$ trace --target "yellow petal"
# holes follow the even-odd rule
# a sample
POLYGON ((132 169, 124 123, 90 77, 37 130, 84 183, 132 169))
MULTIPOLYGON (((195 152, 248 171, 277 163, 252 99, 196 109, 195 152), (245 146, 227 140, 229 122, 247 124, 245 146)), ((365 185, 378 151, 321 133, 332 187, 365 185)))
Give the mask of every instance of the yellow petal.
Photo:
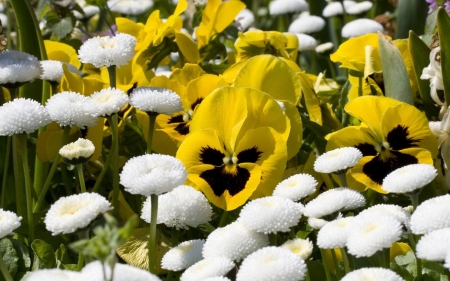
POLYGON ((287 146, 287 159, 290 159, 296 155, 300 149, 302 142, 303 130, 301 118, 297 108, 295 105, 287 101, 283 101, 284 105, 286 109, 285 112, 286 116, 289 118, 290 126, 290 132, 289 137, 286 144, 287 146))
POLYGON ((81 64, 80 60, 79 62, 77 51, 71 46, 63 43, 50 40, 44 40, 44 44, 46 49, 47 55, 49 60, 55 60, 72 64, 73 65, 77 68, 80 68, 81 64))
POLYGON ((90 159, 90 161, 94 161, 98 159, 101 154, 102 150, 103 132, 103 130, 105 119, 100 117, 98 120, 97 125, 93 127, 88 127, 87 134, 85 138, 89 140, 94 144, 95 148, 95 150, 93 154, 90 159))
POLYGON ((281 100, 286 100, 296 105, 301 96, 301 89, 300 82, 294 70, 279 58, 269 55, 261 55, 249 59, 245 65, 240 70, 233 84, 238 87, 248 87, 258 89, 271 95, 274 99, 281 100), (255 71, 255 69, 259 69, 264 71, 255 71))
POLYGON ((177 16, 181 15, 185 10, 186 12, 187 6, 188 8, 188 4, 187 0, 179 0, 175 10, 173 14, 173 15, 177 16))
POLYGON ((297 75, 300 82, 301 86, 302 93, 305 99, 306 109, 308 113, 310 120, 319 124, 322 125, 322 114, 320 106, 320 102, 314 90, 314 86, 311 80, 304 72, 298 72, 297 75))
POLYGON ((193 80, 187 85, 186 92, 186 99, 188 103, 189 107, 185 109, 195 110, 195 107, 199 105, 201 101, 207 97, 211 93, 215 90, 222 87, 228 86, 227 82, 221 78, 215 75, 210 74, 206 74, 193 80))
POLYGON ((187 62, 196 63, 200 60, 200 55, 198 50, 197 45, 190 36, 182 32, 176 32, 175 35, 175 40, 180 50, 185 58, 186 58, 187 62))
POLYGON ((246 6, 243 2, 239 1, 231 0, 232 1, 223 2, 220 4, 217 10, 217 16, 213 17, 214 21, 214 25, 213 30, 216 33, 220 33, 233 22, 235 18, 241 10, 243 10, 246 6))
POLYGON ((241 68, 246 64, 247 60, 240 60, 240 61, 232 65, 221 75, 219 76, 222 77, 227 83, 231 84, 233 83, 241 68))
POLYGON ((151 57, 146 50, 144 50, 135 54, 135 55, 132 60, 132 67, 133 79, 137 84, 138 87, 147 86, 151 83, 150 82, 155 75, 153 71, 150 68, 149 70, 147 64, 151 57))
POLYGON ((179 82, 182 85, 187 86, 187 85, 190 81, 199 77, 207 73, 197 64, 191 64, 187 63, 182 69, 178 69, 174 70, 170 77, 171 80, 175 80, 179 82))
POLYGON ((140 30, 145 26, 141 23, 137 23, 129 19, 122 17, 116 17, 115 20, 117 28, 120 33, 125 33, 133 36, 137 38, 139 35, 140 30))
POLYGON ((407 254, 408 252, 413 251, 409 245, 405 243, 399 242, 394 242, 390 248, 390 262, 395 262, 395 257, 399 256, 403 256, 407 254))
POLYGON ((59 84, 60 92, 67 91, 71 91, 79 93, 83 93, 84 92, 84 88, 83 79, 78 75, 74 73, 69 71, 66 65, 63 65, 64 76, 61 79, 60 86, 59 84))

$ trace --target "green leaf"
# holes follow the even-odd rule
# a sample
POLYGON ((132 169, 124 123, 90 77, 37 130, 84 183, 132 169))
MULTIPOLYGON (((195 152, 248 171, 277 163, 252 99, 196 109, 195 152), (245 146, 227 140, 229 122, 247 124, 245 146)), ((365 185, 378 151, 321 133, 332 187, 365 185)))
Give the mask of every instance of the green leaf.
POLYGON ((70 259, 67 249, 64 244, 61 244, 57 251, 56 251, 55 255, 57 260, 61 262, 61 263, 65 265, 66 264, 70 264, 74 262, 70 259))
POLYGON ((47 21, 47 25, 52 32, 60 38, 64 38, 65 37, 70 33, 71 33, 74 27, 76 19, 75 19, 73 15, 69 15, 63 18, 60 18, 56 11, 51 11, 47 13, 45 17, 47 21))
POLYGON ((430 120, 438 114, 438 108, 434 106, 435 102, 433 100, 430 95, 430 81, 421 79, 420 77, 424 68, 428 66, 430 62, 429 59, 430 50, 426 44, 413 32, 411 31, 409 35, 409 48, 413 64, 415 74, 416 78, 419 88, 420 95, 424 103, 425 112, 427 116, 430 120))
POLYGON ((13 246, 13 243, 7 238, 5 238, 0 241, 0 252, 2 256, 7 268, 13 278, 15 276, 18 270, 18 264, 19 258, 16 251, 13 246))
POLYGON ((35 254, 39 260, 39 268, 52 268, 56 267, 56 260, 55 253, 52 247, 48 244, 42 240, 38 239, 34 240, 31 246, 35 254))
POLYGON ((405 64, 403 60, 400 52, 396 45, 386 36, 379 32, 378 35, 378 40, 380 47, 380 53, 383 71, 383 76, 385 88, 385 95, 403 102, 413 105, 413 99, 412 92, 405 64))
POLYGON ((29 249, 24 243, 20 241, 15 239, 10 239, 13 244, 14 248, 16 251, 19 259, 17 265, 18 263, 18 272, 25 272, 30 270, 31 268, 31 259, 29 249))
POLYGON ((410 30, 422 35, 424 32, 426 19, 428 12, 428 5, 425 1, 421 0, 399 0, 396 11, 397 15, 397 24, 396 39, 407 38, 410 30))
POLYGON ((326 280, 326 276, 324 267, 321 262, 313 260, 309 260, 308 262, 307 260, 307 265, 309 277, 309 280, 326 280))
POLYGON ((395 263, 391 263, 389 268, 398 274, 404 279, 407 281, 413 281, 414 279, 413 275, 405 268, 395 263))
POLYGON ((407 265, 413 263, 415 263, 416 259, 414 254, 415 253, 411 251, 406 254, 407 255, 402 256, 400 255, 395 257, 395 262, 399 265, 407 265))
POLYGON ((446 104, 448 105, 450 102, 450 79, 447 78, 450 76, 450 33, 448 32, 450 29, 450 18, 445 9, 439 8, 437 15, 437 22, 439 34, 439 39, 441 60, 442 76, 447 79, 443 79, 445 95, 446 104))

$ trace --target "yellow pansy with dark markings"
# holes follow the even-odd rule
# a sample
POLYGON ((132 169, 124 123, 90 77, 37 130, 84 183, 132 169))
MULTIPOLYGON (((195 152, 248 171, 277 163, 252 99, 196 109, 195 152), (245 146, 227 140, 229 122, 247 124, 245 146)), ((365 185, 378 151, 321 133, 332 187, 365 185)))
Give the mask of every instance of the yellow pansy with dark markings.
POLYGON ((215 91, 203 100, 202 104, 198 109, 191 123, 190 133, 178 150, 177 156, 187 168, 188 178, 194 187, 202 191, 213 204, 225 210, 232 210, 242 205, 249 199, 271 195, 276 185, 281 179, 286 165, 287 155, 286 143, 290 130, 290 122, 277 102, 268 95, 256 89, 249 88, 223 87, 215 91))
POLYGON ((424 114, 414 107, 391 98, 374 96, 365 96, 354 99, 346 105, 345 110, 351 115, 362 121, 361 125, 347 127, 327 136, 328 141, 327 150, 332 150, 336 148, 349 146, 358 148, 363 154, 363 158, 350 171, 352 177, 369 188, 381 193, 386 193, 381 188, 383 180, 388 174, 398 168, 411 164, 421 163, 433 165, 433 160, 437 155, 437 142, 428 125, 428 121, 424 114))

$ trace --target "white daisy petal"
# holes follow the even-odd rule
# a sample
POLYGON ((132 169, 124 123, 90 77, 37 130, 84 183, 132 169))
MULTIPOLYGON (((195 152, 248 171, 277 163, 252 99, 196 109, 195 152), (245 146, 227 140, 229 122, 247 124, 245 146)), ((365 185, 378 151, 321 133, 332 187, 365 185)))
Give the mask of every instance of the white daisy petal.
POLYGON ((19 83, 19 85, 23 83, 30 82, 40 77, 42 73, 42 69, 40 63, 36 57, 32 55, 23 52, 11 50, 6 50, 0 53, 0 85, 12 84, 19 83))
POLYGON ((51 60, 40 61, 40 63, 43 71, 40 77, 40 79, 59 83, 61 79, 64 75, 63 66, 63 64, 65 64, 70 72, 80 75, 80 71, 74 66, 68 63, 64 63, 59 61, 51 60))
POLYGON ((152 8, 154 4, 152 0, 110 0, 106 2, 108 6, 113 12, 117 12, 123 15, 130 15, 134 16, 139 15, 147 11, 151 8, 152 8))
POLYGON ((314 164, 314 170, 320 173, 329 173, 343 171, 356 165, 363 156, 361 152, 357 148, 351 147, 344 147, 329 151, 319 156, 316 160, 314 164))
POLYGON ((59 153, 63 158, 66 163, 73 165, 82 164, 88 162, 88 161, 95 151, 95 147, 91 141, 87 139, 80 138, 76 141, 63 146, 59 151, 59 153))
POLYGON ((182 106, 180 97, 175 93, 168 89, 149 87, 141 87, 133 90, 131 94, 130 100, 130 104, 135 107, 143 111, 155 113, 160 113, 168 115, 172 115, 174 113, 182 110, 182 106))
POLYGON ((363 1, 350 6, 351 7, 346 8, 346 13, 350 14, 351 15, 359 15, 368 11, 373 7, 373 3, 370 1, 363 1))
POLYGON ((281 247, 290 251, 296 255, 301 257, 304 260, 308 259, 309 257, 312 253, 313 249, 313 245, 311 241, 307 238, 307 239, 296 238, 296 239, 286 241, 286 242, 281 245, 281 247))
POLYGON ((206 258, 196 263, 184 271, 180 278, 180 281, 195 281, 212 277, 222 276, 227 274, 235 265, 231 260, 225 257, 214 257, 212 258, 206 258))
POLYGON ((41 269, 30 273, 26 278, 26 281, 40 281, 44 280, 49 281, 86 281, 82 275, 81 273, 73 271, 58 269, 41 269))
MULTIPOLYGON (((114 272, 113 277, 111 281, 162 281, 158 277, 145 270, 138 268, 132 266, 127 264, 116 263, 114 267, 114 272)), ((110 280, 111 276, 111 270, 110 266, 106 265, 103 267, 100 261, 89 262, 82 270, 81 273, 85 281, 99 281, 110 280), (106 273, 106 277, 105 279, 104 272, 104 268, 106 273)))
POLYGON ((449 241, 450 233, 450 228, 443 228, 428 233, 421 237, 416 246, 416 252, 418 258, 427 260, 432 261, 437 261, 441 262, 445 260, 447 255, 450 251, 450 239, 449 241))
POLYGON ((375 215, 388 215, 393 217, 396 219, 404 226, 408 229, 410 229, 410 224, 411 214, 406 210, 400 206, 396 205, 386 204, 378 204, 366 209, 359 213, 357 217, 362 217, 368 215, 370 216, 375 215))
POLYGON ((279 15, 298 12, 305 11, 309 10, 309 4, 304 0, 273 0, 273 1, 269 3, 269 11, 270 15, 279 15))
POLYGON ((344 248, 346 244, 350 229, 351 229, 351 225, 355 218, 356 217, 345 217, 343 218, 337 219, 326 224, 319 230, 317 238, 317 244, 319 248, 325 249, 344 248))
POLYGON ((122 90, 110 87, 102 90, 91 95, 90 98, 93 104, 93 113, 92 115, 97 117, 100 116, 106 117, 118 112, 129 102, 129 98, 122 90))
POLYGON ((427 200, 423 202, 418 206, 414 212, 411 217, 411 231, 415 234, 425 234, 434 230, 450 227, 450 195, 446 193, 446 195, 435 197, 427 200))
POLYGON ((21 225, 21 221, 22 217, 18 216, 14 213, 6 210, 0 209, 0 239, 3 238, 8 235, 17 228, 21 225))
POLYGON ((273 193, 273 196, 277 196, 287 198, 293 201, 298 201, 310 195, 316 191, 316 187, 318 183, 314 177, 308 174, 296 174, 284 180, 277 185, 273 193))
POLYGON ((365 19, 357 19, 348 23, 343 27, 341 31, 342 37, 347 38, 349 38, 361 36, 370 33, 383 32, 384 30, 383 26, 379 23, 373 20, 363 18, 365 19))
POLYGON ((191 241, 186 241, 171 249, 164 255, 161 261, 161 267, 168 270, 175 271, 179 271, 187 268, 191 266, 197 262, 203 259, 202 250, 205 240, 189 240, 191 241))
POLYGON ((366 281, 370 280, 395 281, 406 281, 392 270, 383 268, 360 268, 362 269, 355 270, 349 273, 342 278, 341 281, 366 281))
POLYGON ((437 171, 432 165, 424 164, 412 164, 401 167, 395 170, 386 176, 383 181, 382 188, 383 189, 390 193, 408 193, 413 192, 419 190, 426 185, 432 182, 437 175, 437 171))
POLYGON ((294 34, 298 37, 299 44, 298 49, 300 52, 313 50, 316 48, 317 44, 317 42, 315 38, 309 35, 300 33, 298 33, 294 34))
POLYGON ((316 16, 305 16, 297 19, 293 21, 290 25, 288 29, 288 32, 295 33, 304 33, 309 34, 318 32, 322 30, 325 26, 325 20, 320 17, 316 16))

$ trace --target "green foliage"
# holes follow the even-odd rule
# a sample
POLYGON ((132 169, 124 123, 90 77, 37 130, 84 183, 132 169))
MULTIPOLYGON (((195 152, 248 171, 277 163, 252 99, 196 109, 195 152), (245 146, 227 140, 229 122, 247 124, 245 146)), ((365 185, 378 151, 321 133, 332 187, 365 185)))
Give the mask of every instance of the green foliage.
POLYGON ((11 240, 7 238, 5 238, 0 241, 0 252, 6 265, 6 266, 12 277, 14 277, 18 271, 19 268, 18 265, 19 258, 11 240))
POLYGON ((56 261, 55 252, 53 248, 48 244, 44 241, 39 239, 35 239, 31 245, 31 247, 34 251, 34 255, 33 270, 45 268, 52 268, 56 267, 56 261))
MULTIPOLYGON (((441 64, 442 70, 442 77, 450 77, 450 35, 448 31, 450 30, 450 18, 446 11, 442 8, 439 8, 437 15, 437 22, 439 38, 439 43, 441 48, 440 53, 441 64)), ((443 79, 445 93, 445 97, 448 106, 450 99, 450 79, 443 79)))

